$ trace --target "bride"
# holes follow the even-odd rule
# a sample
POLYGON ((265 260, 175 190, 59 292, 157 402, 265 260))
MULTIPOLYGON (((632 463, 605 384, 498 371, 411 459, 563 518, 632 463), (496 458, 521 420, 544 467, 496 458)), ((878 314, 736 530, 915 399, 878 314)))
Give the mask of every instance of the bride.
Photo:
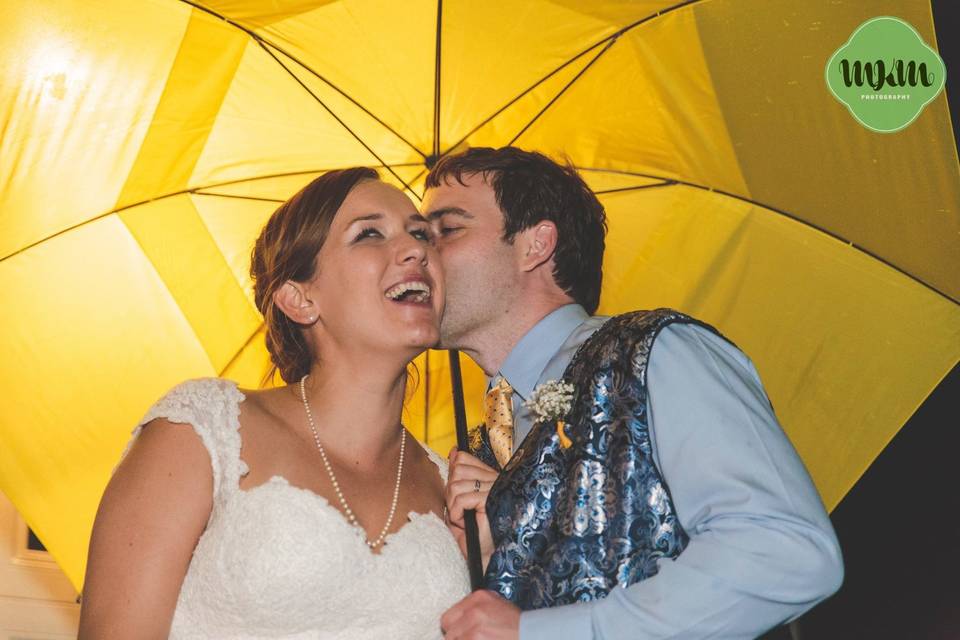
POLYGON ((146 413, 103 496, 91 538, 79 638, 439 638, 441 614, 470 591, 463 557, 442 519, 446 462, 416 442, 400 423, 408 362, 438 340, 444 288, 429 226, 402 192, 380 181, 372 169, 356 168, 326 173, 275 211, 255 244, 251 268, 257 305, 264 317, 268 351, 286 386, 264 390, 240 390, 232 381, 215 378, 190 380, 173 388, 146 413))

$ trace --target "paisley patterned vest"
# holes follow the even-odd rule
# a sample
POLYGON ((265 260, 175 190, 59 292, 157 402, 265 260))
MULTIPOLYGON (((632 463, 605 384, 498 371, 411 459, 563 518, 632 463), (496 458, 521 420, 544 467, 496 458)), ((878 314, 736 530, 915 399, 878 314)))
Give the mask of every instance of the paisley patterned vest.
MULTIPOLYGON (((653 341, 660 330, 672 322, 695 323, 716 330, 674 310, 636 311, 611 318, 581 345, 562 376, 576 388, 564 431, 572 443, 564 448, 554 423, 536 423, 492 486, 486 506, 495 545, 485 576, 485 587, 496 591, 522 609, 529 610, 603 598, 617 585, 627 586, 657 574, 659 560, 678 557, 689 541, 678 519, 668 488, 654 462, 648 426, 646 372, 653 341)), ((472 434, 471 448, 479 458, 498 468, 482 426, 472 434)))

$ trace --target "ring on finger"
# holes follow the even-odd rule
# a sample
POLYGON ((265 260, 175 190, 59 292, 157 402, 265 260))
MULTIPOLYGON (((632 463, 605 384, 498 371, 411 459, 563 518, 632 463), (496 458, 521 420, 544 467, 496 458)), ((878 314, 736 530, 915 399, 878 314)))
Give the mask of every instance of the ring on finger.
POLYGON ((478 492, 480 491, 481 487, 481 481, 478 479, 476 479, 475 482, 475 491, 478 492))

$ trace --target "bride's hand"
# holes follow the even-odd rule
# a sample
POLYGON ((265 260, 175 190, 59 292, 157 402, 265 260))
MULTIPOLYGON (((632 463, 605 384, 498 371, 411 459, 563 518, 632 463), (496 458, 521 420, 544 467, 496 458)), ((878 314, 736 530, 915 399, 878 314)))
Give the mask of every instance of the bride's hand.
POLYGON ((492 536, 485 510, 486 501, 491 487, 498 475, 496 471, 468 453, 462 452, 455 448, 450 452, 448 479, 445 496, 448 513, 448 525, 459 545, 462 552, 466 558, 466 544, 464 526, 464 510, 475 509, 477 518, 482 562, 485 569, 493 548, 492 536))

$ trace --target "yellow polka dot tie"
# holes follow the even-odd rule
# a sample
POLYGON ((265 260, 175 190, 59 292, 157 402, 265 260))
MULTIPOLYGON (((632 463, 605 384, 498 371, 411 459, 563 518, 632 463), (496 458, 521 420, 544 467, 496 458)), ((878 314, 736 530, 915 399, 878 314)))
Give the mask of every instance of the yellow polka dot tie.
POLYGON ((514 424, 513 426, 512 387, 501 377, 498 382, 486 394, 484 408, 484 423, 487 429, 492 450, 502 469, 512 456, 513 436, 514 424))

